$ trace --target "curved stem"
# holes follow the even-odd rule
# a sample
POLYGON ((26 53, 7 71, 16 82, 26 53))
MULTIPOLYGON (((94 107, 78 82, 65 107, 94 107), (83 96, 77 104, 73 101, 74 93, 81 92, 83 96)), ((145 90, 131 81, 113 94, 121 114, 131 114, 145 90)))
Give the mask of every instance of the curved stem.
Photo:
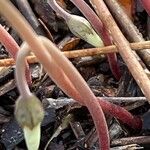
POLYGON ((18 52, 20 48, 19 47, 15 40, 11 37, 11 36, 4 28, 0 23, 0 41, 5 47, 7 49, 11 56, 12 57, 15 59, 16 59, 17 52, 18 52))
MULTIPOLYGON (((96 14, 89 6, 84 0, 70 0, 84 15, 91 24, 100 37, 102 37, 102 41, 103 40, 105 46, 113 45, 112 44, 112 40, 111 42, 110 36, 108 32, 99 18, 96 14)), ((117 59, 116 53, 110 53, 112 54, 107 54, 108 61, 110 66, 110 70, 111 68, 112 73, 117 80, 119 80, 121 76, 121 74, 120 69, 118 64, 117 59)))
POLYGON ((150 1, 148 0, 141 0, 142 4, 144 8, 147 12, 150 17, 150 1))
POLYGON ((21 48, 17 56, 16 63, 16 68, 15 73, 17 84, 17 86, 19 90, 21 96, 25 98, 25 99, 31 95, 31 93, 26 80, 25 75, 25 61, 26 63, 25 58, 29 53, 29 50, 27 50, 26 45, 23 44, 21 47, 21 48))
POLYGON ((133 115, 124 108, 120 106, 114 104, 98 97, 96 98, 99 100, 99 104, 100 104, 103 110, 106 114, 109 114, 113 116, 114 117, 115 117, 121 121, 125 124, 126 124, 130 127, 134 129, 141 129, 142 127, 142 119, 141 121, 140 117, 137 117, 133 115))
POLYGON ((82 102, 86 105, 93 118, 96 128, 99 134, 100 145, 102 150, 106 150, 109 149, 109 138, 107 126, 105 118, 101 108, 96 98, 84 80, 76 69, 71 67, 72 65, 68 60, 67 62, 67 58, 62 55, 61 54, 58 50, 54 50, 54 45, 51 45, 48 39, 47 39, 43 37, 42 40, 50 51, 48 52, 51 52, 51 56, 54 58, 55 57, 57 58, 57 62, 59 66, 60 66, 71 81, 75 81, 73 83, 74 86, 77 90, 80 93, 82 102), (96 114, 99 113, 99 115, 96 114))
MULTIPOLYGON (((63 93, 64 92, 71 97, 72 97, 77 100, 79 100, 80 104, 81 103, 80 101, 81 97, 79 97, 79 93, 78 93, 70 80, 64 72, 60 66, 59 68, 59 66, 55 60, 54 58, 53 60, 51 56, 49 59, 49 64, 48 64, 50 72, 49 70, 49 74, 53 81, 62 89, 63 89, 63 93)), ((24 46, 25 48, 21 50, 26 51, 24 50, 28 51, 25 53, 27 54, 29 50, 30 52, 30 49, 27 43, 25 41, 24 46)), ((21 52, 23 53, 19 55, 22 55, 22 60, 23 58, 23 56, 25 52, 21 52)), ((49 47, 45 44, 44 44, 47 49, 49 47)), ((24 79, 19 79, 22 80, 24 79)), ((19 63, 19 60, 18 61, 19 63)))
POLYGON ((69 13, 68 13, 63 9, 59 6, 55 0, 47 0, 48 3, 56 13, 58 13, 61 17, 67 21, 70 15, 69 13))
MULTIPOLYGON (((66 93, 74 99, 78 100, 79 103, 83 105, 85 105, 85 103, 83 103, 81 94, 78 92, 74 86, 74 84, 67 76, 60 66, 53 59, 49 65, 49 69, 52 71, 50 73, 51 77, 60 88, 66 93)), ((137 129, 141 129, 142 123, 140 118, 134 116, 129 112, 125 109, 117 105, 111 103, 106 100, 102 100, 104 99, 97 97, 98 101, 101 106, 103 111, 108 114, 113 115, 111 116, 115 117, 132 128, 137 129)), ((47 44, 44 41, 42 37, 41 38, 41 39, 46 47, 48 48, 47 44)), ((27 47, 25 48, 29 50, 29 47, 26 45, 27 47)))
MULTIPOLYGON (((4 45, 6 49, 15 60, 16 60, 16 58, 17 54, 20 49, 20 48, 16 42, 12 37, 2 26, 1 24, 0 26, 0 42, 4 45)), ((25 72, 27 81, 29 85, 32 83, 31 74, 30 72, 28 63, 26 61, 26 68, 25 72)))

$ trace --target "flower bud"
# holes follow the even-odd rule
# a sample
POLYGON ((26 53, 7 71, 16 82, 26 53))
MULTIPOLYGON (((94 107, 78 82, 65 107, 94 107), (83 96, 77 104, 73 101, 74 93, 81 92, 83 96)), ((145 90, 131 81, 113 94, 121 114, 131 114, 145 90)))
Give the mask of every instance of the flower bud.
POLYGON ((102 47, 104 46, 103 42, 96 32, 94 30, 90 24, 85 18, 78 16, 74 15, 70 15, 69 19, 66 20, 66 22, 71 32, 76 36, 82 39, 95 47, 102 47))
POLYGON ((24 99, 21 95, 18 99, 16 103, 15 115, 18 122, 23 129, 25 139, 28 149, 29 150, 37 150, 39 146, 40 142, 41 131, 40 128, 41 123, 44 117, 44 111, 42 105, 40 101, 37 97, 32 94, 28 96, 27 99, 24 99))

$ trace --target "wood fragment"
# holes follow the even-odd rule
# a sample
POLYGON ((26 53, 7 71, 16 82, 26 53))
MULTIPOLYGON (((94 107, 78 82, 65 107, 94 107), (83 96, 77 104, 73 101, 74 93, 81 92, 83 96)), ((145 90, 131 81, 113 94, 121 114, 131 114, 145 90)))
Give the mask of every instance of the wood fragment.
MULTIPOLYGON (((92 56, 105 54, 114 52, 118 52, 118 51, 115 45, 110 45, 112 46, 108 46, 100 48, 96 48, 82 49, 62 52, 67 58, 75 58, 88 56, 92 56)), ((130 45, 133 50, 137 51, 141 50, 141 51, 146 48, 150 48, 150 41, 146 41, 142 42, 132 43, 130 45)), ((4 67, 15 65, 15 63, 14 59, 10 58, 6 59, 0 59, 0 67, 6 66, 4 67)), ((33 63, 38 63, 38 59, 33 55, 32 56, 28 56, 27 59, 28 63, 32 64, 33 63)))
MULTIPOLYGON (((126 34, 128 38, 129 36, 129 41, 132 42, 140 42, 145 41, 142 35, 137 28, 133 23, 131 19, 130 19, 122 8, 117 1, 118 0, 104 0, 107 5, 109 8, 112 14, 117 21, 119 25, 120 25, 122 29, 125 33, 125 36, 126 34)), ((135 54, 137 58, 137 60, 138 58, 140 62, 141 61, 143 60, 147 67, 150 69, 150 49, 145 49, 142 51, 137 51, 137 54, 135 54), (140 58, 136 55, 138 54, 140 57, 140 58), (142 60, 139 59, 141 58, 142 60)))
POLYGON ((111 145, 113 146, 120 145, 135 144, 149 144, 150 142, 150 136, 141 136, 137 137, 131 137, 116 139, 117 140, 112 140, 111 145))

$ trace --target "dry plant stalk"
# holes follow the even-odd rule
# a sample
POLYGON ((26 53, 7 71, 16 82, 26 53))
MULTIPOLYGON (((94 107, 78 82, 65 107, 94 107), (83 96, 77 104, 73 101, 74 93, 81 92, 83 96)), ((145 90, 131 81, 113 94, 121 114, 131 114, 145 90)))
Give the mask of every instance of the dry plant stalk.
MULTIPOLYGON (((82 49, 69 51, 61 52, 68 58, 74 58, 90 56, 100 55, 110 53, 118 53, 118 51, 115 45, 110 45, 112 46, 108 46, 99 48, 94 48, 82 49)), ((137 51, 141 50, 142 51, 143 49, 150 48, 150 41, 145 41, 143 42, 131 43, 130 45, 132 49, 133 50, 137 51)), ((15 63, 14 59, 10 58, 6 59, 0 59, 0 67, 5 67, 15 65, 15 63)), ((38 63, 38 60, 35 55, 31 56, 28 56, 27 59, 28 63, 38 63)))
POLYGON ((149 79, 145 73, 143 69, 136 58, 135 57, 132 51, 128 42, 124 36, 121 32, 114 20, 108 9, 105 4, 103 0, 91 0, 91 2, 93 6, 96 10, 96 11, 104 24, 109 31, 117 47, 120 54, 125 62, 127 66, 137 83, 141 89, 143 93, 150 103, 150 83, 149 79))
MULTIPOLYGON (((132 21, 121 7, 118 2, 117 0, 104 0, 107 5, 112 13, 113 17, 114 16, 118 23, 121 27, 129 39, 130 42, 141 42, 145 41, 141 33, 139 33, 139 31, 135 25, 134 25, 132 21)), ((146 67, 147 66, 150 70, 150 49, 145 49, 141 51, 136 52, 138 53, 136 54, 135 52, 135 55, 139 61, 140 62, 142 62, 142 59, 145 63, 147 65, 145 66, 144 63, 141 63, 141 64, 146 70, 146 67), (140 58, 138 56, 139 54, 140 58)))

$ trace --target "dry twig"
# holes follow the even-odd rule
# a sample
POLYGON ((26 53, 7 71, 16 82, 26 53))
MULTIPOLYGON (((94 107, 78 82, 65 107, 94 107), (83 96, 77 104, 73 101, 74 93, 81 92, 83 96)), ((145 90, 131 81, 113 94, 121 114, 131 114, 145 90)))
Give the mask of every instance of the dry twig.
POLYGON ((138 61, 135 57, 128 42, 124 36, 121 32, 114 20, 108 9, 105 4, 103 0, 91 0, 93 6, 96 10, 99 16, 104 24, 111 34, 116 46, 117 46, 119 52, 126 64, 134 78, 141 89, 143 93, 147 98, 150 103, 150 81, 148 77, 145 73, 142 67, 138 61))
MULTIPOLYGON (((115 45, 110 45, 112 46, 108 46, 100 48, 96 48, 82 49, 69 51, 61 52, 68 58, 73 58, 89 56, 100 55, 109 53, 118 52, 118 51, 115 45)), ((150 48, 150 41, 146 41, 142 42, 132 43, 130 45, 133 50, 137 51, 141 50, 141 51, 146 48, 150 48)), ((15 65, 15 63, 14 59, 10 58, 6 59, 1 59, 0 62, 0 67, 4 67, 5 65, 5 67, 15 65)), ((38 60, 35 55, 31 56, 28 56, 27 59, 28 63, 37 63, 38 61, 38 60)))

